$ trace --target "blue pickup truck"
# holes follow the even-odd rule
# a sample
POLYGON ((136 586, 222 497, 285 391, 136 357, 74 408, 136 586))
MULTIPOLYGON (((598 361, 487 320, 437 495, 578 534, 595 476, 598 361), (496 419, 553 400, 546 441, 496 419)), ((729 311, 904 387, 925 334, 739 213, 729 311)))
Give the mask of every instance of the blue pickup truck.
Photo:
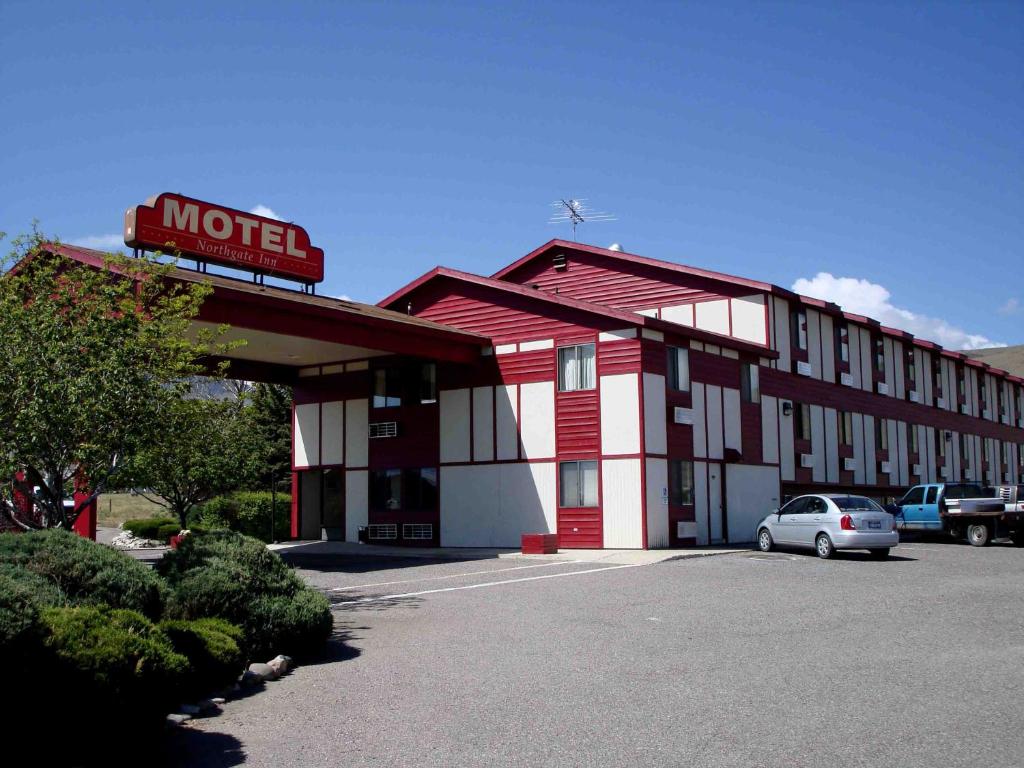
POLYGON ((887 509, 894 515, 897 530, 906 531, 946 532, 956 539, 966 538, 973 546, 986 546, 994 537, 1009 536, 1016 546, 1024 546, 1024 512, 1009 504, 992 490, 977 483, 960 482, 952 483, 918 485, 910 489, 903 498, 887 509))

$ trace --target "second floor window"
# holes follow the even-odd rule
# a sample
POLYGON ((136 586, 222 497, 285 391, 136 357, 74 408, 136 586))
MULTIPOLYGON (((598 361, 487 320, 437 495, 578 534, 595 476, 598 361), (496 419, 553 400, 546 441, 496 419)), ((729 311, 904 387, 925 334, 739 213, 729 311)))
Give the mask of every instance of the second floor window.
POLYGON ((741 366, 741 398, 743 402, 752 403, 760 403, 759 378, 759 367, 755 364, 742 363, 741 366))
POLYGON ((909 430, 909 438, 910 452, 913 454, 919 454, 919 436, 917 427, 913 425, 910 425, 909 430))
POLYGON ((591 390, 596 388, 596 368, 595 347, 593 343, 573 346, 562 347, 558 348, 558 381, 559 391, 591 390))
POLYGON ((796 439, 808 441, 811 439, 810 408, 809 405, 800 403, 793 403, 794 427, 794 435, 796 439))
POLYGON ((874 359, 876 372, 881 373, 885 373, 885 365, 884 342, 882 338, 876 338, 874 343, 875 351, 874 359))
POLYGON ((887 451, 889 447, 888 430, 888 424, 886 419, 882 418, 877 418, 875 421, 876 443, 876 449, 880 451, 887 451))
POLYGON ((850 358, 849 347, 849 342, 848 327, 844 324, 835 326, 835 350, 836 358, 842 363, 849 363, 850 358))
POLYGON ((373 408, 393 407, 401 405, 401 374, 397 368, 382 368, 374 370, 373 408))
POLYGON ((795 310, 790 313, 791 329, 791 344, 801 350, 806 350, 808 345, 807 336, 807 318, 806 311, 802 310, 795 310))
POLYGON ((848 446, 853 446, 852 414, 849 412, 840 411, 838 415, 839 429, 839 441, 841 445, 848 446))
POLYGON ((688 354, 688 349, 668 346, 667 351, 667 385, 669 389, 676 391, 690 391, 690 380, 688 354))

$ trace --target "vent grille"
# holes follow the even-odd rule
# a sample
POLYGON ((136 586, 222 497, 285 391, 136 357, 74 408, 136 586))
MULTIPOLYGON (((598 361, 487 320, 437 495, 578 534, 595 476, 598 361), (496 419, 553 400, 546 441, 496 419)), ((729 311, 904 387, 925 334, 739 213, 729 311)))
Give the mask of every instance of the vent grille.
POLYGON ((433 538, 433 528, 432 524, 403 524, 402 529, 402 538, 408 540, 429 540, 433 538))
POLYGON ((397 524, 372 524, 368 526, 368 538, 376 540, 393 540, 397 539, 397 524))
POLYGON ((368 436, 372 439, 387 438, 392 438, 397 436, 397 422, 382 422, 370 423, 368 436))
POLYGON ((1005 503, 1009 503, 1011 500, 1011 491, 1009 487, 1000 487, 999 490, 999 496, 1005 503))

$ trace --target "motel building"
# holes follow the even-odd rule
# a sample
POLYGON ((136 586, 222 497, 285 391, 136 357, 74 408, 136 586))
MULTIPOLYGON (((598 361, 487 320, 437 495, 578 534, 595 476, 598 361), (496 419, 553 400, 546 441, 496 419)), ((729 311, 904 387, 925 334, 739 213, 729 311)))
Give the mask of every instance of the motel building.
MULTIPOLYGON (((290 384, 294 389, 292 536, 304 540, 326 539, 415 546, 516 547, 524 533, 557 533, 560 548, 653 548, 751 542, 757 522, 793 494, 844 491, 882 499, 901 496, 913 484, 968 479, 994 484, 1024 479, 1024 380, 837 306, 756 280, 563 240, 552 240, 488 277, 436 266, 374 306, 315 295, 324 260, 300 227, 165 193, 128 212, 125 242, 152 250, 171 240, 198 269, 177 268, 173 279, 213 284, 197 324, 231 324, 231 335, 249 343, 231 351, 233 377, 290 384), (265 285, 268 274, 299 280, 296 290, 265 285), (249 271, 243 278, 208 272, 210 263, 249 271), (164 226, 142 237, 146 215, 164 226), (200 239, 206 234, 222 241, 216 252, 200 239), (231 218, 257 221, 231 227, 231 218), (298 261, 291 273, 282 256, 298 261)), ((101 265, 101 254, 72 246, 59 246, 68 257, 101 265)))

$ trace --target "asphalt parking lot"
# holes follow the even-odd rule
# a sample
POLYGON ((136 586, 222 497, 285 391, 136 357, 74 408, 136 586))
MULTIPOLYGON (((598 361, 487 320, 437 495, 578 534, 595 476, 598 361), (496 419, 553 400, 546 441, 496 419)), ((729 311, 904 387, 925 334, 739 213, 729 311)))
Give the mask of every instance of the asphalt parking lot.
POLYGON ((349 766, 1019 766, 1024 747, 1024 551, 1001 545, 980 549, 940 542, 902 544, 887 562, 875 562, 856 552, 822 562, 810 554, 744 553, 635 566, 545 562, 514 559, 443 562, 357 558, 298 561, 303 576, 327 593, 334 604, 337 636, 327 659, 303 667, 254 696, 228 703, 220 716, 195 722, 172 736, 165 755, 173 766, 349 766))

